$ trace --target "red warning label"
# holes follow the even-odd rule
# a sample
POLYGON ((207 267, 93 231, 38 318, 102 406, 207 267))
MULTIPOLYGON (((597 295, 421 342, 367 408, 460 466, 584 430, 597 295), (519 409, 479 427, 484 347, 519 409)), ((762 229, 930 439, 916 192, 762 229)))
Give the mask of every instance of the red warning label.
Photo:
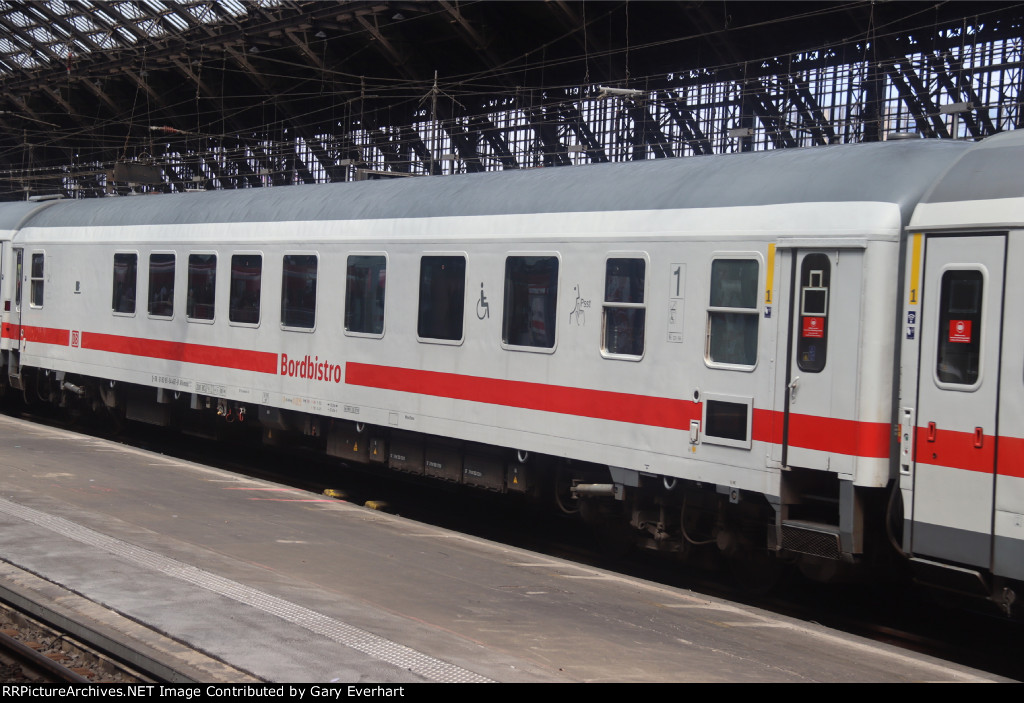
POLYGON ((806 316, 802 318, 802 338, 824 338, 825 320, 823 317, 816 317, 806 316))
POLYGON ((949 335, 948 341, 951 343, 970 343, 972 340, 972 320, 950 320, 949 335))

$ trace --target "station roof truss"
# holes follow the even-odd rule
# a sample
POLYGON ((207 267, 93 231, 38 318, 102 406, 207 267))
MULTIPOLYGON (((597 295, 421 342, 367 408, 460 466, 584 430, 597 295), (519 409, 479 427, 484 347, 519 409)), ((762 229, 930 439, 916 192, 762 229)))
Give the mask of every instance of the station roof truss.
POLYGON ((203 189, 267 187, 332 181, 557 166, 880 140, 909 132, 925 138, 977 139, 1024 124, 1024 4, 1000 2, 645 2, 641 0, 430 1, 172 0, 0 0, 0 200, 58 193, 71 197, 203 189))

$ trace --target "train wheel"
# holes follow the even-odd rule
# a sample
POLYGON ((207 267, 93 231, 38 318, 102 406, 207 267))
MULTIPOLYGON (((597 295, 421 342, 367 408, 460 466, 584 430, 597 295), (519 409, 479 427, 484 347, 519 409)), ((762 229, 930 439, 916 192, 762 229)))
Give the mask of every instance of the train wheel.
POLYGON ((579 499, 579 511, 582 518, 591 528, 595 539, 601 551, 607 556, 613 558, 621 558, 631 551, 636 543, 636 532, 620 514, 616 514, 615 505, 610 505, 600 499, 579 499))
POLYGON ((729 569, 737 585, 743 590, 749 593, 760 595, 767 594, 780 582, 784 569, 784 564, 776 557, 775 553, 765 549, 751 549, 739 549, 728 558, 729 569))
POLYGON ((127 423, 123 407, 119 406, 114 408, 103 406, 106 410, 106 416, 108 419, 107 430, 112 435, 116 436, 121 434, 124 430, 127 423))
POLYGON ((572 493, 573 483, 573 476, 571 472, 559 466, 556 472, 553 489, 554 493, 554 499, 559 509, 566 514, 577 514, 580 510, 580 502, 578 498, 574 497, 572 493))

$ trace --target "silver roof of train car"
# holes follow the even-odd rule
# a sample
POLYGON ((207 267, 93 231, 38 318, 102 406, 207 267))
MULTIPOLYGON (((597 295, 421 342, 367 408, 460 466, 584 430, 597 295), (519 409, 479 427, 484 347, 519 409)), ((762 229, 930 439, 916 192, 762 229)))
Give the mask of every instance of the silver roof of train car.
POLYGON ((972 145, 960 142, 916 140, 582 166, 366 182, 217 191, 198 194, 174 194, 57 202, 31 218, 30 227, 106 226, 368 219, 720 207, 762 205, 799 202, 885 202, 900 205, 905 223, 917 201, 934 179, 972 145))
POLYGON ((11 232, 20 228, 33 213, 51 206, 54 201, 17 201, 0 203, 0 232, 11 232))
POLYGON ((975 145, 946 170, 921 200, 925 203, 954 202, 972 200, 989 200, 1024 196, 1024 130, 997 134, 975 145))

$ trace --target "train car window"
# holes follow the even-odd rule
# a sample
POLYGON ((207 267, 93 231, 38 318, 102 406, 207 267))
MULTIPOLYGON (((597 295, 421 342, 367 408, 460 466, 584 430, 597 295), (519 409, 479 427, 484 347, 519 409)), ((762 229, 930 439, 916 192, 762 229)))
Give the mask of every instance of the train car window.
POLYGON ((30 305, 33 307, 42 307, 44 298, 44 253, 33 253, 31 260, 30 285, 30 305))
POLYGON ((980 341, 982 330, 982 307, 984 288, 984 276, 981 270, 948 270, 943 273, 941 281, 936 372, 936 378, 942 383, 971 386, 978 384, 980 372, 980 341))
POLYGON ((188 264, 186 316, 189 320, 209 321, 214 319, 215 306, 217 256, 213 254, 190 254, 188 264))
POLYGON ((283 259, 283 269, 281 311, 281 325, 286 328, 311 329, 315 328, 315 321, 317 286, 317 255, 285 255, 283 259))
POLYGON ((708 310, 705 352, 706 361, 752 368, 756 364, 759 315, 757 299, 759 270, 759 262, 755 259, 731 259, 720 258, 712 260, 711 273, 710 300, 708 310))
POLYGON ((556 317, 559 259, 553 256, 510 256, 506 259, 502 335, 504 345, 547 349, 554 349, 556 334, 556 317))
POLYGON ((114 253, 113 278, 112 311, 118 314, 127 314, 131 315, 136 312, 138 255, 134 253, 114 253))
POLYGON ((229 321, 233 323, 258 325, 260 321, 260 311, 262 264, 262 256, 258 254, 241 254, 232 256, 231 263, 230 297, 229 304, 229 321))
POLYGON ((169 318, 173 316, 175 272, 175 255, 171 253, 154 253, 150 255, 149 268, 148 313, 153 316, 169 318))
POLYGON ((464 256, 423 256, 421 260, 419 294, 418 335, 420 339, 448 340, 457 341, 463 338, 465 290, 466 260, 464 256))
POLYGON ((825 368, 828 336, 828 318, 830 275, 831 263, 827 255, 819 253, 807 255, 802 262, 800 277, 799 327, 796 353, 799 370, 812 373, 820 372, 825 368))
POLYGON ((603 312, 603 352, 608 355, 635 358, 641 357, 644 353, 645 335, 645 284, 646 260, 639 258, 610 258, 606 263, 605 290, 603 312))
POLYGON ((345 309, 345 333, 379 336, 383 335, 384 323, 386 277, 386 257, 379 255, 350 255, 347 262, 345 309))
POLYGON ((751 431, 753 399, 749 397, 724 396, 705 394, 703 400, 703 441, 707 443, 749 449, 751 448, 751 431))
POLYGON ((15 250, 16 258, 16 270, 15 293, 15 303, 16 309, 20 309, 22 298, 22 284, 24 261, 23 262, 24 252, 21 248, 15 250))

